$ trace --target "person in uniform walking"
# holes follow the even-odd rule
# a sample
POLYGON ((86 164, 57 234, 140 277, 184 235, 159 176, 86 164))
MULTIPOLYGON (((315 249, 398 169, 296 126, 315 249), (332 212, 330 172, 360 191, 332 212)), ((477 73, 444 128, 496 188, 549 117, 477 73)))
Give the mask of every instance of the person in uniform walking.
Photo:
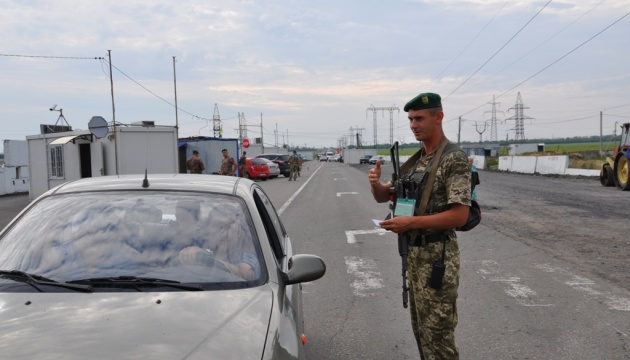
POLYGON ((297 172, 298 176, 301 176, 300 171, 301 173, 301 171, 303 160, 301 156, 301 154, 296 155, 298 156, 297 162, 298 164, 298 168, 297 172))
POLYGON ((288 161, 290 166, 290 170, 289 181, 293 180, 295 181, 297 180, 298 166, 298 159, 296 150, 293 150, 293 154, 289 157, 288 161))
POLYGON ((230 157, 227 149, 222 149, 223 160, 222 160, 219 172, 220 176, 221 175, 233 176, 235 173, 237 169, 237 164, 234 158, 230 157))
MULTIPOLYGON (((418 194, 422 194, 423 178, 428 177, 433 161, 438 161, 437 175, 433 184, 426 209, 423 214, 418 214, 419 198, 416 202, 413 216, 396 216, 381 222, 380 227, 394 232, 407 234, 411 240, 407 261, 410 311, 413 330, 422 359, 459 359, 459 352, 455 342, 454 332, 458 321, 456 302, 458 296, 460 257, 455 228, 466 223, 471 203, 471 185, 470 165, 465 152, 458 150, 444 152, 440 159, 434 159, 437 150, 443 140, 456 147, 446 139, 442 127, 444 115, 440 95, 433 93, 422 93, 408 102, 403 109, 408 115, 411 130, 418 141, 422 141, 422 147, 404 168, 409 170, 400 173, 401 179, 408 179, 416 183, 419 189, 418 194), (443 265, 442 285, 438 289, 431 287, 434 283, 430 281, 435 262, 443 265)), ((368 177, 374 199, 380 203, 390 201, 390 190, 394 182, 380 183, 381 172, 380 161, 377 161, 375 167, 370 170, 368 177)))
POLYGON ((199 157, 199 153, 197 150, 193 150, 192 157, 188 158, 186 163, 187 169, 190 173, 195 174, 201 174, 205 170, 205 166, 203 162, 199 157))
POLYGON ((242 155, 239 159, 239 163, 240 175, 242 177, 247 177, 246 173, 247 169, 246 168, 246 153, 247 152, 243 151, 242 155))

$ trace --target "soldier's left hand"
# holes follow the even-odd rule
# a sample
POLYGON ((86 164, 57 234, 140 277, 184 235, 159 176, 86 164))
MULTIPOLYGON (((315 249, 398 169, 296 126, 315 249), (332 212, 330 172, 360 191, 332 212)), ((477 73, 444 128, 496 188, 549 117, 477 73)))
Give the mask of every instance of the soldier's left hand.
POLYGON ((401 233, 413 229, 413 217, 409 216, 399 216, 380 222, 380 226, 385 229, 397 233, 401 233))

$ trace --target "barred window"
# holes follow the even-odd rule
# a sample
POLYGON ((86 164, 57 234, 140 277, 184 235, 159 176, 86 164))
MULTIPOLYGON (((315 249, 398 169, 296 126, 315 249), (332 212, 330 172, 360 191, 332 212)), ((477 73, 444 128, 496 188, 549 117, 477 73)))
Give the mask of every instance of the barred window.
POLYGON ((64 179, 63 154, 63 145, 57 145, 49 147, 49 178, 54 179, 64 179))

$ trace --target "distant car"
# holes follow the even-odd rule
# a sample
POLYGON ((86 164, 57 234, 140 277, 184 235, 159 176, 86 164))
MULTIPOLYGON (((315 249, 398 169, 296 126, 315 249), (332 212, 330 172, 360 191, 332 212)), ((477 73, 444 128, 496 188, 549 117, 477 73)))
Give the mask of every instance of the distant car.
POLYGON ((270 177, 270 171, 266 159, 252 158, 247 158, 246 163, 247 168, 246 177, 250 179, 259 179, 265 181, 270 177))
POLYGON ((290 155, 286 154, 262 154, 257 156, 257 158, 265 158, 270 160, 274 162, 279 166, 281 174, 282 174, 286 177, 289 177, 290 173, 290 165, 288 162, 290 155))
POLYGON ((359 159, 359 163, 362 164, 369 164, 372 157, 372 155, 364 155, 359 159))
POLYGON ((298 254, 270 200, 258 184, 239 177, 189 174, 96 176, 72 181, 52 189, 29 204, 0 234, 0 321, 4 341, 0 342, 1 359, 79 359, 90 358, 113 359, 305 359, 305 332, 301 283, 315 281, 325 274, 325 263, 315 255, 298 254))
POLYGON ((369 164, 374 165, 376 164, 376 161, 380 161, 381 166, 382 165, 386 163, 385 157, 384 157, 380 155, 374 155, 376 156, 372 156, 369 160, 369 164))
POLYGON ((258 158, 256 159, 261 159, 267 161, 267 164, 269 168, 270 176, 269 178, 276 178, 281 174, 279 166, 274 162, 268 159, 264 158, 258 158))
POLYGON ((328 161, 328 157, 324 155, 319 155, 319 160, 320 162, 324 162, 328 161))

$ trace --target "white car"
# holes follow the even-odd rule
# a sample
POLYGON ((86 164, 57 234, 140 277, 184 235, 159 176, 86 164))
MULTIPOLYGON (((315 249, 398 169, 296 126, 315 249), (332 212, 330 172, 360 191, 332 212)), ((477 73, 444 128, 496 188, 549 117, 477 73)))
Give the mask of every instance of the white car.
POLYGON ((277 178, 280 174, 280 169, 278 165, 274 162, 270 160, 265 158, 260 158, 267 161, 267 163, 270 173, 270 178, 277 178))

